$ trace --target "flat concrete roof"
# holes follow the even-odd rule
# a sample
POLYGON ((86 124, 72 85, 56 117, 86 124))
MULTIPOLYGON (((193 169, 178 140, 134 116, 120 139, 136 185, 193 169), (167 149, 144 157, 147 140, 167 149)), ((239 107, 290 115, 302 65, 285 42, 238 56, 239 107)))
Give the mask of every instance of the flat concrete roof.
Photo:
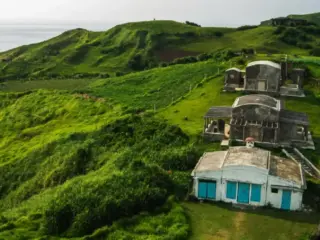
POLYGON ((302 174, 301 166, 292 160, 276 156, 272 156, 271 158, 270 165, 270 170, 269 174, 287 180, 292 181, 298 184, 303 185, 302 174))
POLYGON ((232 107, 237 107, 250 104, 254 105, 258 104, 259 105, 263 105, 273 109, 280 110, 281 108, 281 104, 280 100, 277 99, 267 95, 257 94, 250 94, 252 95, 247 95, 239 97, 236 99, 232 107))
POLYGON ((260 61, 255 61, 248 64, 247 67, 249 67, 257 65, 267 65, 281 70, 281 68, 280 64, 270 61, 264 60, 260 61))
POLYGON ((232 107, 227 107, 221 106, 223 107, 214 107, 210 108, 204 117, 207 118, 230 118, 232 114, 232 107))
POLYGON ((239 147, 231 147, 229 150, 225 160, 224 163, 223 167, 230 166, 240 165, 245 166, 252 166, 265 169, 268 169, 268 165, 270 153, 270 151, 265 150, 258 148, 252 147, 254 148, 249 148, 241 146, 239 147))
POLYGON ((219 170, 221 167, 224 161, 226 155, 228 151, 217 151, 215 152, 207 152, 203 154, 193 171, 192 175, 196 172, 202 172, 214 170, 219 170))

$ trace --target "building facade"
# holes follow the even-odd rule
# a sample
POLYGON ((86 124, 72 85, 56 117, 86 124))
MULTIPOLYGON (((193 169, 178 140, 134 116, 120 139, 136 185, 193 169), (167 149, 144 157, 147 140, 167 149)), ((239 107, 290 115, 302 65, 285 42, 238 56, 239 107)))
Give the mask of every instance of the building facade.
POLYGON ((269 61, 255 61, 247 65, 246 70, 246 75, 244 85, 244 90, 248 92, 262 92, 266 93, 275 94, 279 93, 280 89, 281 79, 281 67, 279 64, 269 61))
POLYGON ((244 141, 248 137, 253 137, 256 142, 269 144, 276 146, 282 145, 289 146, 293 144, 301 145, 308 145, 313 144, 311 135, 309 131, 309 121, 307 115, 304 113, 295 112, 284 109, 283 102, 270 96, 258 94, 256 94, 238 97, 231 107, 214 107, 210 108, 204 117, 204 137, 211 141, 229 139, 240 141, 244 141), (220 124, 220 127, 217 126, 219 121, 228 121, 228 124, 220 124))
POLYGON ((241 204, 257 206, 263 206, 270 205, 276 208, 287 210, 300 210, 302 206, 302 201, 303 193, 306 187, 304 174, 301 167, 298 163, 291 160, 274 156, 268 151, 253 147, 232 147, 227 151, 222 151, 205 153, 200 159, 192 173, 193 180, 193 193, 198 199, 203 200, 220 201, 237 204, 241 204))

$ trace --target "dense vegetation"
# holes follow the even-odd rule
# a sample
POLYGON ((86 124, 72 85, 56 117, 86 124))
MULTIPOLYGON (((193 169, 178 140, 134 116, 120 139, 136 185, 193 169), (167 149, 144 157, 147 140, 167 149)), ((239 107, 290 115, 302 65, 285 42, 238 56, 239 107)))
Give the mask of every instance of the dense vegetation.
MULTIPOLYGON (((0 239, 80 239, 84 240, 105 239, 138 239, 163 240, 206 239, 212 237, 240 239, 307 239, 315 232, 316 224, 320 221, 318 213, 300 214, 263 210, 255 212, 233 210, 226 206, 202 204, 182 203, 190 189, 190 173, 202 153, 219 149, 219 144, 203 144, 201 137, 203 122, 202 115, 213 105, 230 105, 238 93, 228 94, 220 92, 223 85, 223 71, 230 66, 242 68, 250 61, 260 59, 281 60, 282 55, 265 53, 277 53, 282 51, 305 55, 310 51, 316 51, 319 34, 317 27, 270 27, 244 26, 237 29, 211 28, 200 27, 168 21, 152 21, 119 25, 107 32, 95 33, 80 29, 72 30, 45 42, 19 48, 0 54, 0 78, 9 80, 0 84, 0 239), (302 47, 301 43, 311 44, 312 48, 302 47), (57 80, 40 80, 43 78, 61 78, 57 80)), ((286 108, 307 112, 311 123, 311 128, 317 147, 320 143, 319 112, 318 108, 320 92, 316 79, 320 78, 320 61, 318 57, 294 56, 288 56, 295 66, 308 68, 308 79, 306 83, 307 97, 303 99, 286 99, 286 108)), ((318 183, 309 183, 310 189, 304 202, 318 211, 319 203, 316 198, 318 183)), ((305 152, 316 165, 320 165, 320 151, 305 152)))

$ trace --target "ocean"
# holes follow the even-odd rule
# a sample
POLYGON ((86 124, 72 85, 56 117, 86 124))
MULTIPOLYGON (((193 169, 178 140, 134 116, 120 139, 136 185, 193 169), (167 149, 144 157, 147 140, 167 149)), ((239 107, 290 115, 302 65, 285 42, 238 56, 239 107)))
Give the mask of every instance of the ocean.
POLYGON ((78 28, 82 28, 94 31, 105 31, 109 29, 114 26, 113 24, 95 23, 73 24, 25 24, 27 23, 19 24, 4 24, 0 23, 0 52, 2 52, 24 45, 41 42, 47 40, 60 34, 68 30, 78 28))

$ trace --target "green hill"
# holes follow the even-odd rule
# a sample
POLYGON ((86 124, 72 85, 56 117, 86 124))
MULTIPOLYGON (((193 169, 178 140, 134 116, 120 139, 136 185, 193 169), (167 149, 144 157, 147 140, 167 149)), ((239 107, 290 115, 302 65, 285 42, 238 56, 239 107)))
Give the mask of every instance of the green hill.
POLYGON ((250 61, 265 59, 278 61, 284 56, 278 52, 290 53, 289 58, 296 67, 307 67, 309 76, 305 84, 307 97, 299 99, 285 99, 286 108, 308 113, 317 150, 303 152, 315 165, 320 166, 320 153, 318 147, 320 143, 319 111, 320 89, 315 79, 320 79, 320 61, 318 57, 306 56, 310 49, 300 48, 302 40, 314 47, 319 36, 315 33, 303 34, 300 28, 254 27, 244 29, 202 28, 169 21, 153 21, 119 25, 107 32, 90 32, 82 29, 72 30, 45 42, 19 48, 0 54, 2 79, 14 78, 0 84, 0 239, 13 240, 20 239, 55 240, 62 239, 85 240, 150 240, 261 239, 308 239, 315 231, 320 220, 317 181, 310 179, 304 201, 315 208, 315 212, 307 213, 284 212, 271 209, 249 210, 238 210, 222 204, 192 203, 184 201, 190 188, 190 173, 204 151, 220 150, 219 144, 207 144, 202 141, 203 114, 213 105, 230 105, 239 93, 222 93, 224 70, 231 65, 242 68, 250 61), (169 66, 165 64, 143 71, 138 71, 145 59, 148 64, 174 60, 169 66), (102 74, 100 79, 84 78, 89 74, 102 74), (64 78, 75 74, 83 74, 84 79, 64 78), (245 56, 252 47, 259 54, 245 56), (122 71, 129 74, 115 77, 114 73, 122 71), (49 76, 62 79, 40 80, 49 76), (236 51, 243 51, 244 56, 237 56, 236 51), (185 56, 202 54, 196 58, 185 56), (30 75, 37 80, 29 81, 30 75))
POLYGON ((309 14, 299 15, 290 15, 287 17, 291 18, 300 19, 304 19, 308 21, 313 22, 319 25, 320 25, 320 13, 318 12, 316 13, 309 14))
MULTIPOLYGON (((245 30, 241 29, 198 27, 172 21, 149 21, 124 24, 115 27, 106 32, 92 32, 82 29, 68 31, 59 36, 44 42, 20 47, 0 54, 0 80, 52 78, 68 78, 101 77, 119 75, 133 71, 138 71, 157 66, 162 62, 170 62, 178 58, 198 55, 202 53, 210 53, 225 49, 240 51, 245 48, 251 48, 260 53, 288 53, 306 55, 312 49, 316 47, 319 36, 318 32, 307 30, 298 35, 296 40, 285 41, 281 34, 275 33, 274 27, 259 27, 245 30), (298 39, 301 34, 302 38, 298 39)), ((291 38, 295 38, 297 32, 292 31, 286 34, 291 38)))

